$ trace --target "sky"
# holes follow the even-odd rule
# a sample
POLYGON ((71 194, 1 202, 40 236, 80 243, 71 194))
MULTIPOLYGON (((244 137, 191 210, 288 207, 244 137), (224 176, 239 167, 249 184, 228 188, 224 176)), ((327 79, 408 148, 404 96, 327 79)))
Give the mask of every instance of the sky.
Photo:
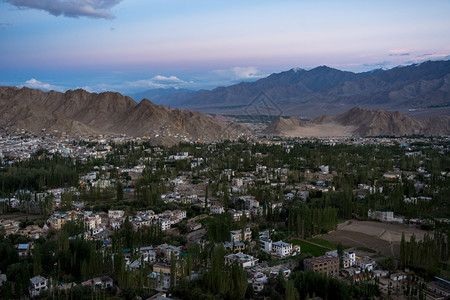
POLYGON ((307 69, 325 65, 342 70, 360 72, 380 68, 384 69, 430 60, 450 59, 450 1, 381 0, 347 1, 298 0, 290 1, 246 0, 242 1, 188 0, 0 0, 0 85, 17 86, 62 91, 79 88, 93 92, 114 91, 129 94, 155 88, 209 89, 244 81, 253 81, 272 73, 284 71, 296 67, 307 69))

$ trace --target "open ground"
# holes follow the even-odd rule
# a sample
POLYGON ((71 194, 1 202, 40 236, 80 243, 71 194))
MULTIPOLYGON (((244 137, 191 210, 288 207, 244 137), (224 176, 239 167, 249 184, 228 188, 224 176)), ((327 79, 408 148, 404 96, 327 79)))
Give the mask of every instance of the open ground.
POLYGON ((397 224, 385 223, 370 221, 358 221, 352 220, 339 224, 336 230, 319 237, 336 244, 340 242, 344 245, 352 247, 354 250, 358 249, 363 252, 364 248, 368 254, 377 253, 387 256, 394 256, 398 257, 400 252, 400 245, 402 234, 403 232, 408 242, 413 233, 417 240, 422 240, 427 231, 422 230, 413 225, 397 224))

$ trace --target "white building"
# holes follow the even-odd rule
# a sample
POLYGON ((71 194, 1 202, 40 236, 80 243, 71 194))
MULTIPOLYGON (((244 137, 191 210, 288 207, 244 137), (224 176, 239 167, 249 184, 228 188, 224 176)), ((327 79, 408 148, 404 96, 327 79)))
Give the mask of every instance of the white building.
POLYGON ((31 286, 29 290, 29 293, 31 297, 39 296, 42 291, 44 291, 48 290, 48 280, 45 278, 39 275, 40 276, 36 276, 30 279, 31 286))
POLYGON ((259 244, 260 242, 260 250, 265 252, 268 253, 272 252, 272 240, 266 237, 260 237, 259 244))
MULTIPOLYGON (((356 254, 353 252, 348 252, 344 251, 343 254, 343 267, 346 268, 352 267, 356 265, 356 254)), ((333 250, 325 253, 327 255, 339 258, 338 257, 338 253, 337 250, 333 250)))
POLYGON ((225 257, 225 263, 230 265, 234 263, 236 261, 240 264, 241 264, 243 268, 247 268, 255 266, 258 261, 258 259, 250 255, 245 254, 241 253, 238 253, 234 254, 230 254, 226 256, 225 257))
POLYGON ((225 212, 224 208, 220 206, 211 206, 210 209, 210 213, 213 214, 221 214, 225 212))
POLYGON ((393 221, 394 217, 394 215, 392 211, 375 211, 369 210, 368 213, 368 217, 370 218, 379 220, 383 222, 389 222, 393 221))
POLYGON ((108 213, 108 218, 111 219, 116 219, 120 218, 124 216, 124 211, 122 210, 109 210, 108 213))
POLYGON ((159 219, 159 222, 161 226, 161 230, 163 231, 168 230, 171 228, 171 223, 170 219, 164 218, 163 219, 159 219))
POLYGON ((272 243, 272 251, 276 253, 278 256, 283 257, 291 255, 292 251, 292 244, 287 243, 282 241, 280 241, 272 243))

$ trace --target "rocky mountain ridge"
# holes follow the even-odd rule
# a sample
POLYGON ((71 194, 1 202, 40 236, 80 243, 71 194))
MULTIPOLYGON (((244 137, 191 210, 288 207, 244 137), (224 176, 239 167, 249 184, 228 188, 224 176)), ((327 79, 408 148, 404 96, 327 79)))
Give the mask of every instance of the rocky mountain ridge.
POLYGON ((164 144, 164 140, 175 142, 185 139, 190 140, 216 140, 226 138, 235 138, 236 131, 245 133, 247 129, 237 124, 231 125, 222 124, 207 115, 189 110, 176 109, 154 104, 145 99, 138 104, 131 98, 118 93, 108 92, 98 94, 90 93, 80 89, 72 90, 62 93, 53 91, 45 92, 36 89, 9 87, 0 87, 0 128, 9 132, 23 129, 33 133, 52 132, 65 133, 72 136, 99 135, 118 135, 123 134, 136 137, 147 136, 164 144))
POLYGON ((289 111, 290 115, 304 116, 308 118, 313 118, 323 114, 331 114, 342 113, 356 106, 372 109, 398 110, 409 115, 423 116, 440 115, 444 109, 450 116, 450 60, 444 61, 429 61, 418 64, 397 67, 389 70, 377 70, 361 73, 356 73, 338 70, 325 66, 321 66, 310 70, 294 69, 285 72, 275 73, 254 82, 244 82, 226 87, 218 87, 212 90, 188 91, 161 91, 153 90, 148 93, 160 103, 178 107, 187 107, 203 112, 223 114, 243 114, 243 109, 249 105, 260 93, 264 93, 271 98, 272 105, 284 112, 289 111))
POLYGON ((333 131, 333 135, 339 135, 343 136, 354 135, 362 137, 377 136, 405 136, 409 135, 440 136, 446 136, 450 135, 450 116, 443 116, 435 117, 419 120, 409 117, 397 111, 393 112, 379 109, 375 110, 367 110, 360 107, 354 107, 354 108, 342 114, 334 116, 328 116, 324 115, 316 118, 310 121, 304 121, 293 117, 286 119, 280 117, 271 124, 265 129, 264 133, 272 135, 287 136, 303 136, 312 130, 321 131, 325 128, 341 128, 341 134, 337 134, 333 131))

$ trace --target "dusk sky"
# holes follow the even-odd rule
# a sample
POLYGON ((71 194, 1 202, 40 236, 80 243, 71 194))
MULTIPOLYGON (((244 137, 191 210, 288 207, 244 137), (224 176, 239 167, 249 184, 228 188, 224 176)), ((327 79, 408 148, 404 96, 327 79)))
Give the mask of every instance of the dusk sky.
POLYGON ((296 67, 307 69, 322 65, 357 72, 410 64, 432 59, 450 59, 450 1, 391 1, 331 1, 309 0, 283 1, 247 0, 243 1, 143 0, 0 0, 0 85, 24 86, 62 91, 69 89, 82 88, 92 92, 113 91, 131 93, 159 87, 176 87, 192 89, 208 88, 261 78, 271 73, 283 71, 296 67))

